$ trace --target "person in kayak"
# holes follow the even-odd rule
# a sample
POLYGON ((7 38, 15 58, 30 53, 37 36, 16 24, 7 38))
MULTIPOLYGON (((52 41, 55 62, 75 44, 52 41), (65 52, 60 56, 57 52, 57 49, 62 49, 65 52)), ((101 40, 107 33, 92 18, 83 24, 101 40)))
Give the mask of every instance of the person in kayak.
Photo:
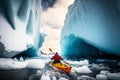
POLYGON ((59 61, 63 60, 61 56, 59 56, 59 55, 56 51, 55 55, 50 59, 55 61, 52 62, 55 63, 62 63, 59 61))
POLYGON ((59 56, 57 52, 56 52, 52 58, 51 59, 51 60, 55 60, 50 62, 53 68, 54 68, 54 67, 67 73, 68 75, 71 71, 71 67, 72 68, 69 63, 68 65, 67 62, 64 61, 61 56, 59 56), (62 63, 61 61, 62 59, 62 63), (64 62, 65 62, 65 63, 64 64, 64 62))

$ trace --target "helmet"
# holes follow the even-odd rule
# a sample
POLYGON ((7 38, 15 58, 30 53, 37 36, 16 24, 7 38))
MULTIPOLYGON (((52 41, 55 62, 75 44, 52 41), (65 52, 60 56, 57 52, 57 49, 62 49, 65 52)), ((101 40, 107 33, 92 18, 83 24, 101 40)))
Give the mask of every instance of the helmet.
POLYGON ((57 54, 58 54, 58 52, 54 53, 57 54))

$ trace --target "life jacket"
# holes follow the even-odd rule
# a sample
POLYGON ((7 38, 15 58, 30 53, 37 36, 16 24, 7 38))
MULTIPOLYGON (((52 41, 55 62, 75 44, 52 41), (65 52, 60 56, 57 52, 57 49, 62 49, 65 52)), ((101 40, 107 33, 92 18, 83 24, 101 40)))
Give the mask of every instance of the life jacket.
POLYGON ((51 59, 51 60, 55 59, 53 60, 58 60, 58 61, 63 59, 61 58, 62 57, 57 54, 55 54, 51 59))

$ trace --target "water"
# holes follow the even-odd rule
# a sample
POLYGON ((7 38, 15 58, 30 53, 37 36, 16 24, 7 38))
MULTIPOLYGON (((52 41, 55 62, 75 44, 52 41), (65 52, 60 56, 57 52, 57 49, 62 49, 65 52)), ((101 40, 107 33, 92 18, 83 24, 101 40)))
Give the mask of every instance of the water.
MULTIPOLYGON (((32 80, 33 76, 37 76, 36 75, 38 70, 36 69, 30 69, 26 68, 24 69, 17 69, 9 70, 5 70, 1 69, 3 70, 0 69, 0 80, 32 80)), ((38 77, 36 77, 36 78, 37 78, 38 77)))

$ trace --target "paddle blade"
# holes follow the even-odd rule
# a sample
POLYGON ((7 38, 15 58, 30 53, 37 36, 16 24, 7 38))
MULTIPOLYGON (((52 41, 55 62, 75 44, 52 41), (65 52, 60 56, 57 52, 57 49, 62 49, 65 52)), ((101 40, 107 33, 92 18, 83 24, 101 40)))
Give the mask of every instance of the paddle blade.
POLYGON ((51 48, 48 49, 50 50, 48 51, 53 52, 51 48))

